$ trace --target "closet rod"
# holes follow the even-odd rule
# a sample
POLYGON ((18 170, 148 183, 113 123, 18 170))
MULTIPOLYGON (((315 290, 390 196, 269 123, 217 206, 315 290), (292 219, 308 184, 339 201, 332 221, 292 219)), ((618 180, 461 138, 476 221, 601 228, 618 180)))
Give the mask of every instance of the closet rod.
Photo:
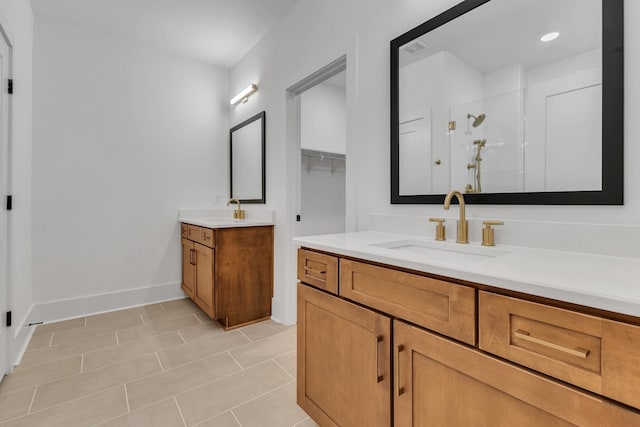
POLYGON ((303 156, 320 158, 323 159, 342 160, 346 160, 346 155, 342 154, 326 152, 318 151, 314 150, 302 149, 301 153, 303 156))

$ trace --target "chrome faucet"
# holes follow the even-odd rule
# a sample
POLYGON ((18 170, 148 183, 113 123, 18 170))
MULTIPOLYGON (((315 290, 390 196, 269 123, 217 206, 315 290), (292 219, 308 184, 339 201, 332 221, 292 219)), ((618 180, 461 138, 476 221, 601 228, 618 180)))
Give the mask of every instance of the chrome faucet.
POLYGON ((465 204, 463 195, 458 191, 453 190, 449 192, 446 197, 444 203, 444 209, 449 210, 451 200, 454 195, 458 200, 459 205, 460 209, 460 217, 457 223, 457 236, 456 243, 469 243, 468 238, 468 222, 465 216, 465 204))
POLYGON ((236 203, 238 208, 233 211, 233 217, 234 219, 243 220, 245 219, 245 211, 241 209, 240 201, 236 198, 232 198, 228 200, 227 205, 228 206, 232 203, 236 203))

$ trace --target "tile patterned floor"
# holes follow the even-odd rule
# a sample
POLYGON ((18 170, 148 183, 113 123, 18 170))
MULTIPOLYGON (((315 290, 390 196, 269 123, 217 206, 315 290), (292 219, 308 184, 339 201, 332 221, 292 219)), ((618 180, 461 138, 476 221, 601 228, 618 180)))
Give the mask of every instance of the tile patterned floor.
POLYGON ((0 427, 27 426, 114 426, 291 427, 311 427, 317 425, 295 404, 296 348, 296 330, 270 321, 263 322, 226 332, 217 323, 210 320, 189 300, 184 299, 44 325, 37 328, 20 365, 0 383, 0 427))

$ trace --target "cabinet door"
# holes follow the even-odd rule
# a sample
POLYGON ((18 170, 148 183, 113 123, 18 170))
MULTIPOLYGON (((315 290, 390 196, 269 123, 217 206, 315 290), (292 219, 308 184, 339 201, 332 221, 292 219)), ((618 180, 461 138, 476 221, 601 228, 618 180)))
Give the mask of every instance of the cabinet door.
POLYGON ((524 427, 632 425, 640 425, 640 419, 636 413, 615 405, 600 397, 554 381, 497 359, 400 321, 394 321, 394 361, 396 369, 394 391, 395 426, 425 426, 524 427), (614 419, 625 424, 610 424, 614 419))
POLYGON ((210 318, 215 319, 215 302, 213 265, 214 250, 198 243, 194 243, 195 261, 195 276, 194 301, 210 318))
POLYGON ((195 273, 195 254, 193 248, 194 243, 182 237, 181 241, 182 247, 182 281, 181 288, 192 300, 194 297, 195 273))
POLYGON ((390 378, 390 342, 391 322, 390 318, 366 309, 305 285, 298 284, 297 368, 297 402, 316 422, 323 426, 360 427, 391 426, 390 378))

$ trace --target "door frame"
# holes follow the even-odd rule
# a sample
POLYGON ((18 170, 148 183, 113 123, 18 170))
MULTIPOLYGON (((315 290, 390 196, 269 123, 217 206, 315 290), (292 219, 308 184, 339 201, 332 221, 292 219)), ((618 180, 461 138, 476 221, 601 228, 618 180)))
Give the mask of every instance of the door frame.
MULTIPOLYGON (((307 90, 342 72, 347 70, 347 103, 349 105, 349 73, 347 69, 347 55, 345 54, 291 85, 285 89, 285 128, 286 150, 286 218, 287 223, 286 240, 290 242, 287 246, 285 276, 287 282, 296 280, 297 274, 297 245, 290 240, 299 235, 299 224, 296 220, 296 215, 300 213, 301 199, 301 108, 300 95, 307 90)), ((296 292, 294 287, 292 291, 287 291, 286 298, 283 302, 286 319, 295 321, 296 305, 296 292)), ((351 212, 347 202, 345 231, 351 231, 355 228, 354 224, 355 212, 351 212)), ((347 183, 346 194, 349 199, 349 173, 347 167, 347 183)), ((347 117, 347 156, 349 152, 348 134, 349 121, 347 117)), ((349 113, 349 108, 347 104, 347 113, 349 113)))
MULTIPOLYGON (((12 121, 13 101, 6 88, 8 79, 13 79, 13 43, 3 24, 0 20, 0 34, 7 46, 8 52, 7 76, 0 81, 0 89, 6 98, 6 140, 0 135, 0 181, 0 215, 5 217, 0 220, 0 226, 5 227, 0 232, 4 234, 4 241, 0 248, 0 298, 6 302, 6 306, 0 307, 0 314, 2 318, 0 324, 2 331, 0 335, 0 359, 0 382, 3 376, 11 370, 12 366, 11 353, 13 342, 10 338, 14 327, 6 324, 6 311, 10 311, 12 296, 10 284, 11 268, 10 243, 11 239, 10 226, 10 216, 6 208, 7 195, 11 194, 12 138, 12 121)), ((0 120, 5 118, 0 116, 0 120)))

